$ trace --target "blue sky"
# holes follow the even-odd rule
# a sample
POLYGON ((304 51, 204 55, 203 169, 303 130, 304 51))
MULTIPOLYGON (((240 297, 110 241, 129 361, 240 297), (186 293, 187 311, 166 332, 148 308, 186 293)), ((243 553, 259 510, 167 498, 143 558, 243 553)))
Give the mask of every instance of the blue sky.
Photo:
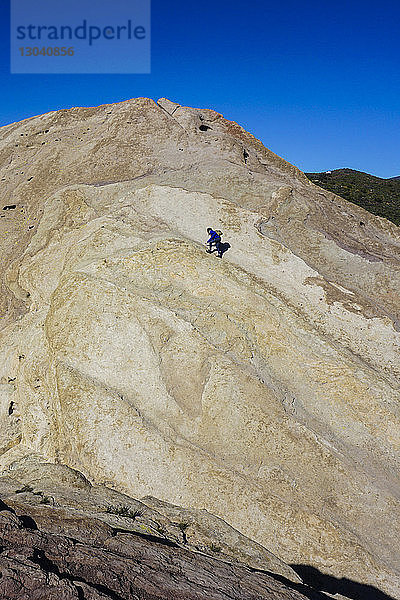
POLYGON ((396 0, 376 2, 353 0, 329 2, 311 0, 276 2, 254 0, 246 3, 233 0, 205 0, 201 2, 152 0, 152 74, 128 75, 10 75, 9 60, 9 3, 2 1, 0 12, 0 125, 52 110, 74 106, 91 106, 141 96, 154 98, 165 97, 184 105, 214 109, 240 124, 259 138, 267 147, 305 171, 318 171, 346 167, 357 169, 383 177, 400 176, 400 3, 396 0))

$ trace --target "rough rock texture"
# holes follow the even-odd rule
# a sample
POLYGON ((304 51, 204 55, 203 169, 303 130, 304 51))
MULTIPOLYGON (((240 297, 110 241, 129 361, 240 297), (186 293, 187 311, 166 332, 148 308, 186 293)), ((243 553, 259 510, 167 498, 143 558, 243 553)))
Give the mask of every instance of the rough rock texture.
POLYGON ((55 507, 33 507, 22 503, 14 503, 12 507, 2 502, 0 506, 0 573, 0 593, 2 600, 98 600, 102 599, 127 600, 302 600, 326 598, 323 594, 314 593, 305 586, 292 583, 281 578, 274 579, 270 574, 255 571, 238 564, 231 564, 180 548, 165 538, 135 533, 111 527, 95 519, 85 518, 55 507), (304 591, 305 595, 295 589, 304 591))
MULTIPOLYGON (((78 521, 87 522, 94 519, 102 521, 109 527, 160 538, 174 545, 222 559, 226 562, 243 563, 254 569, 268 571, 296 583, 301 581, 296 572, 260 545, 242 535, 223 521, 203 510, 185 509, 171 505, 149 497, 139 501, 104 486, 92 486, 82 474, 63 465, 44 464, 27 458, 19 466, 0 478, 0 497, 9 505, 14 507, 21 502, 30 505, 29 514, 34 516, 36 523, 40 525, 43 515, 47 517, 57 510, 56 514, 64 514, 78 521), (48 508, 48 513, 44 512, 44 505, 48 508)), ((62 519, 62 526, 56 531, 68 533, 67 519, 62 519)), ((82 533, 81 540, 89 542, 92 536, 82 533)))
POLYGON ((167 100, 136 99, 121 104, 51 113, 0 129, 0 173, 3 207, 1 218, 2 308, 0 412, 2 469, 21 469, 25 459, 66 464, 82 472, 89 480, 137 497, 153 496, 155 510, 172 503, 186 509, 205 509, 288 563, 310 564, 325 573, 376 587, 400 599, 399 379, 400 236, 398 227, 312 185, 302 173, 263 147, 253 136, 213 111, 184 108, 167 100), (221 229, 230 246, 221 260, 203 252, 207 226, 221 229))

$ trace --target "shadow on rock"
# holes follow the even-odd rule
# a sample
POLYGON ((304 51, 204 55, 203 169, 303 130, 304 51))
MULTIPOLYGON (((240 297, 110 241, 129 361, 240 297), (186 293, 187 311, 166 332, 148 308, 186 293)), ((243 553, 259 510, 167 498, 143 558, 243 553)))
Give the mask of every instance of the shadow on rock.
POLYGON ((346 578, 338 578, 323 573, 316 568, 309 565, 299 564, 290 564, 291 568, 299 575, 305 584, 320 592, 326 592, 333 595, 340 594, 352 600, 395 600, 394 598, 386 594, 375 587, 370 585, 362 584, 346 578))
POLYGON ((220 243, 219 248, 221 255, 223 256, 224 253, 231 247, 229 243, 225 242, 226 243, 220 243))

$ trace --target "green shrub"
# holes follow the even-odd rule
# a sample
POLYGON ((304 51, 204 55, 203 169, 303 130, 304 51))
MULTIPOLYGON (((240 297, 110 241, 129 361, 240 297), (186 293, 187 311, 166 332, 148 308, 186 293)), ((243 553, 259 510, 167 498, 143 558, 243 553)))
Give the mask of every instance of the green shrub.
POLYGON ((142 516, 142 514, 140 510, 134 510, 134 511, 128 506, 111 506, 111 505, 107 507, 106 512, 112 514, 128 518, 135 520, 138 517, 142 516))
POLYGON ((26 485, 22 487, 22 488, 15 491, 16 494, 23 493, 33 492, 33 488, 31 487, 32 486, 26 485))

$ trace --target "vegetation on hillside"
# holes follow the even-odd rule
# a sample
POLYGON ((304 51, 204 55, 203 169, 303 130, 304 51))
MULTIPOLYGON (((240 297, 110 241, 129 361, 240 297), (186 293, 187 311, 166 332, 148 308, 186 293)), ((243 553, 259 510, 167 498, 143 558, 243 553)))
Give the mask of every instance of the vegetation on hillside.
POLYGON ((372 213, 385 218, 391 221, 397 225, 400 225, 400 177, 388 179, 384 179, 362 172, 350 169, 338 169, 330 172, 316 173, 305 173, 308 178, 315 184, 344 198, 351 202, 360 206, 372 213))

